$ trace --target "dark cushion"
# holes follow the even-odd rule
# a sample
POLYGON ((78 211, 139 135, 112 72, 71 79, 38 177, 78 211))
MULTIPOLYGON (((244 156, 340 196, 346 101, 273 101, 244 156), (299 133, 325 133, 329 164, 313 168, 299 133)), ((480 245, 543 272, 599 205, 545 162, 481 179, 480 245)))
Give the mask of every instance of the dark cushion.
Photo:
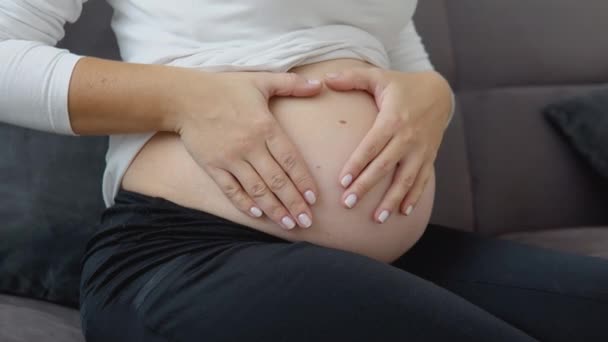
POLYGON ((0 227, 0 292, 19 294, 75 306, 78 302, 79 263, 83 249, 104 206, 101 194, 101 182, 107 138, 79 137, 64 137, 0 124, 0 171, 0 197, 2 201, 0 212, 2 223, 0 227))
POLYGON ((585 96, 581 96, 558 103, 549 105, 545 110, 546 116, 570 143, 573 148, 596 171, 608 181, 608 89, 604 89, 585 96))

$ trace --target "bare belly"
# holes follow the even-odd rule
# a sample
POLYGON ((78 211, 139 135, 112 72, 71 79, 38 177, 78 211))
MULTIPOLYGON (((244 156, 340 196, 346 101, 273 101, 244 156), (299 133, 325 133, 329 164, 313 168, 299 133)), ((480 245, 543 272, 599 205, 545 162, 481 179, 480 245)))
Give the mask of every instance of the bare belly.
MULTIPOLYGON (((208 175, 191 158, 176 134, 158 133, 148 142, 133 161, 123 179, 122 184, 124 189, 152 196, 162 197, 180 205, 210 213, 290 241, 306 241, 320 245, 349 251, 365 255, 384 262, 391 262, 409 249, 420 237, 426 228, 432 209, 435 187, 435 179, 433 175, 414 211, 410 216, 401 215, 395 210, 387 222, 381 224, 374 222, 373 213, 390 184, 392 174, 388 175, 364 197, 359 202, 354 209, 345 209, 340 201, 343 190, 338 181, 338 175, 347 159, 371 127, 378 111, 372 97, 366 93, 358 91, 346 92, 335 92, 326 88, 319 96, 311 98, 274 98, 269 105, 271 110, 287 134, 299 149, 319 187, 317 203, 312 207, 313 226, 308 229, 285 230, 265 217, 255 219, 237 210, 208 175)), ((296 68, 292 71, 310 78, 322 78, 325 73, 368 64, 354 60, 334 60, 296 68)))

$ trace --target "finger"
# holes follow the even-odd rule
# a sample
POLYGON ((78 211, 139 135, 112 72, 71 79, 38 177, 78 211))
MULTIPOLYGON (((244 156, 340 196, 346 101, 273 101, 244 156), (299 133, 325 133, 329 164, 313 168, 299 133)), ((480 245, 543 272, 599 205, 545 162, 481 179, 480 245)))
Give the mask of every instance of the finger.
POLYGON ((291 96, 304 97, 313 96, 319 93, 323 87, 319 80, 309 80, 295 73, 263 73, 259 81, 261 88, 267 99, 274 96, 291 96))
POLYGON ((414 184, 406 196, 401 205, 401 213, 408 216, 412 213, 416 206, 429 180, 433 170, 433 162, 426 162, 423 166, 416 178, 414 184))
POLYGON ((386 86, 386 82, 380 69, 376 68, 355 68, 337 73, 327 73, 324 82, 329 88, 338 91, 363 90, 377 97, 379 97, 386 86))
POLYGON ((290 213, 292 217, 296 218, 299 225, 304 228, 309 228, 312 224, 312 214, 303 197, 279 164, 273 158, 268 150, 254 154, 247 160, 262 178, 269 188, 290 213))
POLYGON ((268 150, 274 159, 288 175, 291 181, 296 188, 303 196, 308 204, 313 205, 317 200, 318 189, 307 164, 299 152, 297 148, 291 141, 287 135, 279 127, 274 129, 266 139, 266 143, 268 150))
POLYGON ((418 157, 414 154, 410 154, 409 158, 403 158, 399 163, 399 165, 396 170, 391 184, 374 214, 374 217, 378 223, 384 223, 395 210, 399 210, 401 203, 407 194, 414 185, 416 179, 422 165, 422 159, 418 157))
POLYGON ((244 190, 239 182, 228 172, 222 169, 214 168, 209 168, 207 172, 221 189, 226 196, 233 204, 237 208, 250 216, 257 218, 261 217, 263 214, 262 210, 256 205, 254 201, 244 190))
POLYGON ((393 172, 395 167, 400 159, 402 153, 403 147, 394 139, 388 143, 384 149, 365 169, 348 189, 344 193, 342 197, 342 201, 347 208, 353 208, 359 200, 365 196, 369 190, 388 174, 393 172))
POLYGON ((248 162, 243 160, 240 162, 231 164, 230 172, 235 176, 242 186, 244 190, 248 193, 267 216, 282 227, 289 230, 295 228, 295 222, 285 207, 279 201, 268 187, 266 183, 248 162))
POLYGON ((345 188, 349 187, 352 182, 359 177, 364 168, 376 158, 385 147, 392 137, 396 128, 391 126, 392 123, 379 116, 374 123, 372 127, 364 137, 355 150, 348 159, 338 177, 339 183, 345 188))

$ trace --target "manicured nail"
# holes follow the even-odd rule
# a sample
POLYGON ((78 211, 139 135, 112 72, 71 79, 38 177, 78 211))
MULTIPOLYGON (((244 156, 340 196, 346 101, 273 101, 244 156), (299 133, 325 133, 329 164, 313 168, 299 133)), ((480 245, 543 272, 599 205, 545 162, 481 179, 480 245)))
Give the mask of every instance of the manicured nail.
POLYGON ((330 79, 334 79, 339 77, 341 75, 338 73, 326 73, 326 77, 330 79))
POLYGON ((353 208, 357 201, 357 195, 355 194, 350 194, 345 200, 345 202, 344 202, 348 208, 353 208))
POLYGON ((378 219, 381 222, 379 223, 384 223, 388 218, 390 215, 390 214, 388 210, 384 210, 379 214, 378 219))
POLYGON ((253 216, 258 218, 262 216, 263 214, 263 213, 259 208, 255 207, 251 207, 250 210, 250 212, 253 216))
POLYGON ((321 83, 320 80, 312 79, 308 80, 307 79, 307 83, 310 85, 316 86, 320 84, 321 83))
POLYGON ((414 208, 411 204, 410 206, 408 206, 405 212, 405 213, 408 217, 412 212, 414 208))
POLYGON ((288 229, 292 229, 294 228, 296 224, 295 223, 290 217, 286 216, 284 217, 283 217, 281 221, 285 228, 288 229))
POLYGON ((302 226, 306 227, 304 228, 309 228, 312 224, 312 222, 310 218, 307 214, 303 213, 298 216, 298 219, 302 226))
POLYGON ((349 186, 351 184, 353 177, 351 174, 347 174, 347 175, 343 177, 341 181, 341 185, 345 188, 349 186))
POLYGON ((311 205, 315 204, 316 202, 316 196, 314 192, 310 190, 309 190, 304 193, 304 194, 306 201, 311 205))

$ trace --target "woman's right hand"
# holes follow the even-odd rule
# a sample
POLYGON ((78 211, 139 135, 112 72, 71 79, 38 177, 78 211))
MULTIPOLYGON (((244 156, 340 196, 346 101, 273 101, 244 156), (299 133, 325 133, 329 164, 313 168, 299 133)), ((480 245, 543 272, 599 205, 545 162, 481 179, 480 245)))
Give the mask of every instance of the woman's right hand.
POLYGON ((167 110, 174 113, 176 129, 190 155, 212 178, 237 208, 251 217, 260 217, 264 214, 287 230, 294 228, 297 222, 301 227, 309 227, 312 223, 312 213, 308 204, 314 204, 318 193, 316 185, 304 160, 271 113, 268 106, 269 99, 274 96, 292 96, 305 97, 317 95, 323 87, 319 81, 308 81, 302 77, 292 73, 237 72, 221 73, 203 73, 184 70, 184 80, 171 93, 167 110))

